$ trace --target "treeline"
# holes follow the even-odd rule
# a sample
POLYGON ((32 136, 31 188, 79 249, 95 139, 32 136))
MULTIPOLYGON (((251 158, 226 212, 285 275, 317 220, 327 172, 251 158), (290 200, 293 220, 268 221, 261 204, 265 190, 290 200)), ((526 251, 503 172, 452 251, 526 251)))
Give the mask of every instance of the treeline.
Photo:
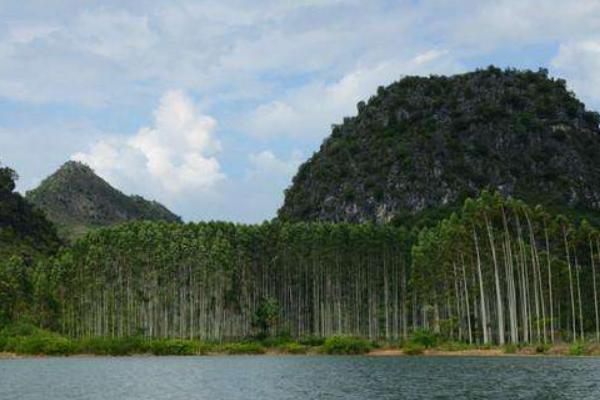
POLYGON ((337 334, 347 334, 360 337, 396 339, 408 333, 407 297, 408 272, 404 249, 407 235, 402 229, 386 226, 339 224, 284 224, 240 225, 228 223, 171 224, 146 222, 130 224, 91 233, 58 258, 55 264, 58 301, 61 305, 61 331, 72 337, 126 337, 138 334, 155 338, 196 338, 212 340, 229 340, 255 335, 257 328, 257 311, 272 299, 277 305, 277 311, 268 326, 272 334, 288 333, 295 337, 310 336, 328 337, 337 334))
POLYGON ((476 344, 545 343, 600 338, 598 294, 600 255, 600 233, 587 222, 576 223, 515 200, 484 192, 480 198, 466 201, 462 210, 432 227, 415 232, 388 225, 371 225, 270 222, 255 226, 219 222, 182 224, 140 222, 94 231, 53 257, 33 264, 18 258, 0 261, 0 324, 28 318, 43 327, 52 329, 74 338, 125 338, 137 336, 157 339, 170 338, 229 341, 261 334, 290 335, 294 337, 328 337, 342 335, 388 340, 407 339, 414 331, 432 331, 445 338, 476 344))
POLYGON ((563 216, 553 217, 540 207, 533 209, 522 202, 484 192, 480 198, 466 201, 460 215, 453 215, 433 228, 420 231, 417 244, 412 249, 414 272, 412 278, 413 315, 411 320, 414 326, 434 330, 463 341, 483 343, 547 343, 559 340, 584 340, 588 335, 600 341, 600 325, 598 305, 598 267, 600 263, 600 234, 587 223, 573 224, 563 216))

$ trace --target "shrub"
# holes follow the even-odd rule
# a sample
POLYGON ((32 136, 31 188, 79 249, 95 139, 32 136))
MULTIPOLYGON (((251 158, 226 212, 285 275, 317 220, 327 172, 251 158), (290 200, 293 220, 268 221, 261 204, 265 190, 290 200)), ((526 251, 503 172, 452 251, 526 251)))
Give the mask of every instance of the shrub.
POLYGON ((20 323, 4 328, 0 333, 0 350, 30 355, 67 355, 73 353, 73 346, 70 340, 58 334, 43 330, 32 325, 20 323))
POLYGON ((286 335, 281 335, 269 337, 266 338, 261 341, 262 345, 266 347, 277 347, 282 346, 291 342, 294 342, 289 334, 284 334, 286 335))
POLYGON ((35 334, 31 336, 21 336, 7 339, 6 350, 20 354, 33 355, 67 355, 72 353, 73 349, 71 342, 66 338, 53 334, 35 334))
POLYGON ((165 339, 163 340, 156 340, 151 342, 150 347, 152 354, 157 355, 192 355, 205 354, 210 350, 211 346, 205 343, 191 340, 173 339, 165 339))
POLYGON ((584 342, 575 342, 570 346, 569 351, 569 355, 574 356, 582 356, 587 354, 587 350, 584 342))
POLYGON ((419 343, 411 341, 408 342, 403 345, 403 353, 410 356, 423 354, 425 348, 426 347, 419 343))
POLYGON ((303 345, 308 346, 315 347, 324 345, 325 341, 325 338, 320 337, 316 336, 304 336, 299 339, 298 342, 303 345))
POLYGON ((503 350, 503 352, 506 354, 513 354, 517 352, 518 348, 518 346, 512 343, 511 343, 504 345, 503 350))
POLYGON ((540 343, 536 345, 535 349, 536 353, 540 354, 544 354, 545 353, 549 350, 551 349, 551 345, 549 344, 540 343))
POLYGON ((292 354, 305 354, 307 351, 307 347, 296 342, 292 342, 281 346, 279 348, 282 352, 292 354))
POLYGON ((412 335, 410 340, 414 343, 419 344, 425 348, 431 348, 436 346, 438 342, 438 335, 427 330, 416 330, 412 335))
POLYGON ((439 346, 440 350, 451 352, 456 351, 461 351, 469 349, 471 347, 469 344, 462 342, 447 342, 445 343, 444 343, 439 346))
POLYGON ((264 297, 262 300, 254 314, 252 320, 252 325, 259 330, 260 334, 265 338, 268 337, 270 332, 278 319, 280 311, 280 307, 278 301, 272 297, 264 297))
POLYGON ((141 337, 118 338, 117 339, 107 338, 98 338, 84 339, 77 342, 75 346, 78 353, 84 353, 98 355, 105 355, 120 356, 146 353, 150 351, 150 343, 148 340, 141 337))
POLYGON ((263 346, 259 343, 251 342, 247 342, 245 343, 236 343, 226 344, 223 348, 224 351, 229 354, 264 354, 265 350, 263 346))
POLYGON ((7 337, 26 336, 30 336, 37 333, 44 331, 31 324, 27 323, 20 322, 7 326, 0 331, 0 336, 7 337))
POLYGON ((324 351, 329 354, 363 354, 368 352, 371 350, 372 346, 370 342, 364 339, 352 337, 340 336, 334 336, 325 340, 324 345, 324 351))

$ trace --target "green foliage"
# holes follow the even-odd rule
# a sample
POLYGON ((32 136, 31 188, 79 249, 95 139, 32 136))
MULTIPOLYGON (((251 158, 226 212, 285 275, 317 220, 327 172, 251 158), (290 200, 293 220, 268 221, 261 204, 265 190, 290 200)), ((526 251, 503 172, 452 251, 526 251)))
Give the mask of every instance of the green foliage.
POLYGON ((74 344, 75 351, 80 354, 108 355, 113 356, 123 356, 127 355, 148 353, 151 348, 152 342, 141 337, 129 337, 117 339, 100 337, 77 340, 74 344))
POLYGON ((278 347, 279 350, 284 353, 293 354, 304 354, 308 351, 307 346, 302 345, 296 342, 291 342, 282 345, 278 347))
POLYGON ((153 340, 150 345, 150 351, 155 355, 202 355, 207 353, 214 347, 209 344, 193 340, 171 339, 164 339, 162 340, 153 340))
POLYGON ((535 347, 535 352, 539 354, 543 354, 547 353, 550 350, 552 346, 548 343, 538 343, 535 347))
POLYGON ((30 204, 18 193, 14 192, 17 175, 12 169, 0 165, 0 260, 4 260, 12 256, 18 256, 30 260, 36 257, 53 253, 57 250, 61 243, 52 224, 47 220, 42 212, 36 209, 30 204))
POLYGON ((151 339, 140 337, 129 337, 127 338, 90 338, 71 341, 70 348, 72 353, 83 354, 122 356, 137 354, 172 355, 202 355, 211 351, 215 347, 207 343, 195 340, 171 339, 151 339))
POLYGON ((247 354, 264 354, 266 350, 265 349, 262 344, 255 342, 245 342, 241 343, 233 343, 222 346, 222 350, 228 354, 236 355, 247 354))
POLYGON ((588 349, 586 343, 582 341, 578 341, 574 343, 569 347, 569 355, 572 356, 583 356, 588 354, 588 349))
POLYGON ((504 344, 502 351, 506 354, 514 354, 518 351, 518 347, 516 344, 510 343, 505 345, 504 344))
MULTIPOLYGON (((254 332, 254 340, 279 341, 332 332, 333 325, 324 331, 312 323, 320 311, 318 306, 312 304, 317 294, 324 303, 323 313, 340 309, 345 314, 357 309, 357 296, 384 285, 382 272, 376 279, 355 281, 357 291, 344 290, 351 281, 345 277, 350 272, 364 276, 378 270, 391 275, 387 289, 389 297, 396 290, 402 276, 407 272, 404 254, 406 233, 403 229, 390 226, 338 224, 287 224, 274 222, 257 225, 247 225, 217 222, 180 225, 160 223, 137 222, 91 232, 62 253, 48 267, 48 272, 59 277, 56 291, 62 294, 61 307, 72 311, 62 316, 66 333, 76 338, 82 332, 93 332, 94 336, 133 336, 138 327, 143 327, 141 334, 165 337, 191 336, 222 342, 225 332, 229 339, 238 339, 254 332), (134 315, 134 310, 147 309, 150 303, 156 313, 152 319, 149 312, 134 315), (94 315, 109 323, 99 326, 87 315, 94 315), (327 279, 332 283, 330 288, 318 284, 318 279, 327 279), (180 316, 184 319, 181 330, 178 324, 180 316), (186 301, 180 301, 184 292, 186 301)), ((370 315, 366 312, 366 304, 360 304, 361 319, 346 319, 345 324, 355 326, 353 331, 368 332, 370 315)))
POLYGON ((416 355, 420 355, 424 353, 426 347, 419 343, 411 341, 408 341, 403 345, 402 350, 404 354, 412 356, 416 355))
POLYGON ((68 339, 56 334, 45 333, 46 334, 8 339, 5 349, 6 351, 29 355, 70 355, 73 351, 72 344, 68 339))
POLYGON ((74 349, 70 340, 58 334, 40 329, 30 324, 24 323, 21 323, 9 326, 0 331, 0 351, 12 352, 20 354, 31 355, 67 355, 72 353, 74 349))
POLYGON ((259 341, 266 347, 276 347, 284 345, 290 343, 294 341, 292 337, 288 334, 290 333, 286 333, 284 334, 280 334, 276 336, 270 336, 265 338, 259 341))
POLYGON ((272 297, 266 297, 262 299, 262 300, 253 316, 253 326, 259 329, 261 334, 265 337, 268 336, 271 330, 275 325, 279 317, 280 309, 278 301, 272 297))
POLYGON ((301 344, 306 346, 315 347, 322 346, 325 342, 325 338, 316 336, 303 336, 297 341, 301 344))
POLYGON ((437 346, 438 349, 444 351, 451 352, 455 352, 468 350, 473 348, 473 345, 463 342, 451 341, 447 341, 437 346))
POLYGON ((347 355, 358 354, 363 354, 369 352, 372 348, 372 344, 367 340, 360 338, 345 336, 334 336, 326 339, 323 346, 323 350, 328 354, 343 354, 347 355))
POLYGON ((421 329, 414 331, 410 338, 410 342, 423 346, 425 348, 431 348, 437 345, 439 340, 439 336, 431 331, 421 329))

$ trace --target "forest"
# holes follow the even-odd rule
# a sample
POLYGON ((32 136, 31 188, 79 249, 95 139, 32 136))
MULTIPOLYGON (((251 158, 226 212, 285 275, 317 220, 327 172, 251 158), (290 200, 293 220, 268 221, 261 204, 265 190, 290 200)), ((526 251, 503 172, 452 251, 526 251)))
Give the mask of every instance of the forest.
POLYGON ((577 223, 496 193, 483 192, 479 198, 466 200, 461 210, 433 226, 417 231, 389 225, 267 222, 256 226, 219 222, 178 224, 162 222, 136 222, 94 231, 52 256, 31 261, 16 256, 4 260, 0 266, 1 324, 25 320, 72 338, 125 338, 129 337, 193 339, 227 342, 260 335, 288 335, 295 338, 344 335, 382 341, 400 341, 425 330, 447 339, 470 344, 492 345, 569 342, 600 339, 600 322, 598 306, 598 266, 600 262, 600 232, 584 220, 577 223))

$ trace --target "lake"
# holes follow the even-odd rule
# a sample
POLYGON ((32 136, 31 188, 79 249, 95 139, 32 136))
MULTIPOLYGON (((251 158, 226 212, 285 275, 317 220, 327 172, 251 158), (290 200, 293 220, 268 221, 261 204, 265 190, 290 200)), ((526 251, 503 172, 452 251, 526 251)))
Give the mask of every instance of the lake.
POLYGON ((60 358, 0 360, 0 400, 51 400, 86 399, 93 400, 166 399, 180 400, 201 399, 214 400, 349 399, 600 399, 600 358, 502 357, 406 357, 262 356, 224 356, 220 357, 136 357, 60 358))

